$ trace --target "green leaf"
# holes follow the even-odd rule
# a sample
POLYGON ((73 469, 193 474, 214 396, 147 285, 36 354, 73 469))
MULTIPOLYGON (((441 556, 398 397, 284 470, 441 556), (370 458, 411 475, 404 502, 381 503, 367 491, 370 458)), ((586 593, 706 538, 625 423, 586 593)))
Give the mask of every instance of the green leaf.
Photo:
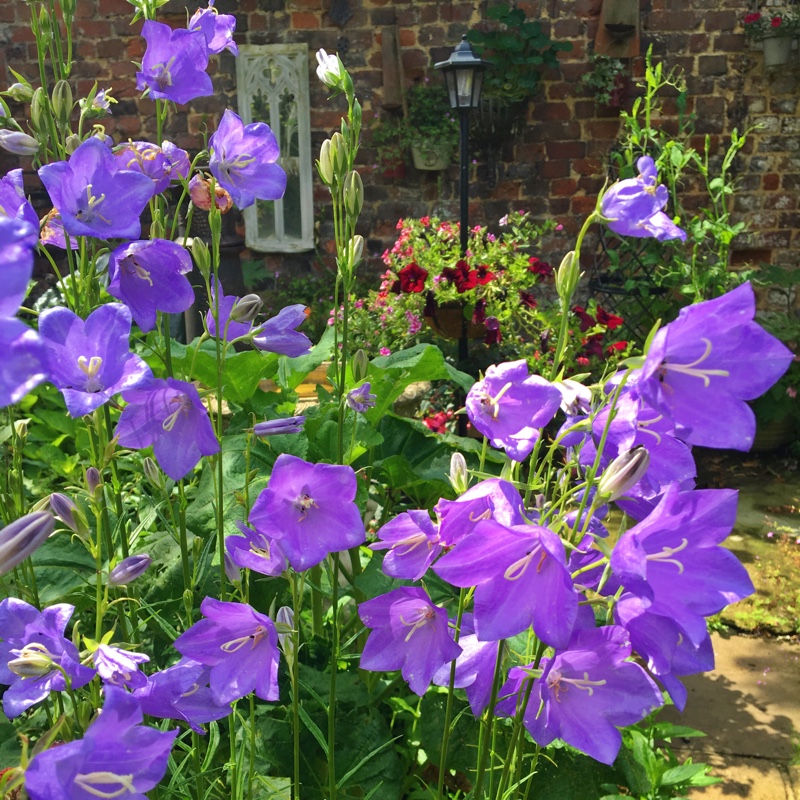
POLYGON ((320 745, 327 759, 329 751, 327 741, 320 728, 311 718, 301 704, 298 709, 299 715, 307 730, 310 731, 316 740, 320 745))
POLYGON ((668 769, 662 775, 660 781, 660 786, 667 786, 685 782, 690 782, 696 777, 700 775, 704 775, 708 768, 706 764, 700 763, 686 763, 679 766, 668 769))
POLYGON ((228 400, 241 405, 254 393, 262 379, 274 373, 277 369, 279 357, 275 354, 256 351, 246 351, 229 356, 225 362, 223 372, 223 396, 228 400))

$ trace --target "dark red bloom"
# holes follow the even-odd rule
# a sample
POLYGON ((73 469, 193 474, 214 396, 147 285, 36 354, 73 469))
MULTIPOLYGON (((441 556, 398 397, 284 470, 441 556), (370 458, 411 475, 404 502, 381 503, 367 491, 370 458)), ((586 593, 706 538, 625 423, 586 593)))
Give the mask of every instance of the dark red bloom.
POLYGON ((477 279, 478 275, 476 270, 470 270, 466 261, 460 260, 456 264, 455 268, 443 268, 441 273, 442 277, 455 284, 458 293, 462 293, 474 288, 478 285, 477 279))
POLYGON ((583 353, 588 356, 594 356, 603 357, 603 343, 602 345, 603 334, 594 334, 583 341, 583 353))
POLYGON ((761 19, 761 14, 757 12, 753 12, 745 15, 744 20, 744 24, 747 25, 752 24, 756 22, 761 19))
POLYGON ((423 419, 424 424, 431 430, 436 433, 447 433, 447 423, 452 416, 452 412, 441 411, 423 419))
POLYGON ((597 311, 597 323, 604 326, 609 330, 614 330, 622 325, 624 321, 622 318, 612 313, 607 312, 598 306, 597 311))
POLYGON ((423 291, 425 287, 425 280, 428 275, 427 271, 414 262, 412 262, 400 270, 398 274, 400 283, 400 287, 403 292, 410 293, 418 293, 423 291))
POLYGON ((589 359, 584 356, 578 356, 576 359, 576 363, 581 366, 588 366, 590 363, 589 359))
POLYGON ((486 318, 485 325, 486 323, 487 332, 484 341, 485 344, 490 345, 496 344, 502 342, 502 336, 498 319, 491 316, 486 318))
POLYGON ((571 310, 580 318, 580 331, 585 332, 596 324, 595 318, 588 314, 583 307, 576 306, 571 310))
POLYGON ((479 265, 475 271, 477 274, 476 279, 478 284, 485 285, 492 281, 495 277, 495 273, 491 272, 488 265, 479 265))
POLYGON ((437 306, 434 294, 432 291, 429 291, 426 296, 425 307, 424 305, 423 316, 428 317, 435 317, 437 306))
POLYGON ((549 277, 553 275, 553 267, 548 263, 536 257, 529 257, 529 271, 543 277, 549 277))
POLYGON ((771 27, 775 28, 779 27, 782 23, 782 18, 779 16, 774 16, 771 20, 771 27))
POLYGON ((524 291, 519 291, 519 295, 521 303, 528 308, 535 309, 538 305, 536 300, 532 293, 524 291))
POLYGON ((476 303, 472 317, 472 323, 476 325, 484 323, 486 320, 486 299, 479 299, 476 303))
POLYGON ((620 341, 607 346, 606 351, 608 355, 612 355, 616 352, 621 352, 625 350, 628 345, 628 341, 620 341))
POLYGON ((391 285, 389 291, 390 291, 396 294, 401 294, 401 284, 400 280, 395 280, 391 285))

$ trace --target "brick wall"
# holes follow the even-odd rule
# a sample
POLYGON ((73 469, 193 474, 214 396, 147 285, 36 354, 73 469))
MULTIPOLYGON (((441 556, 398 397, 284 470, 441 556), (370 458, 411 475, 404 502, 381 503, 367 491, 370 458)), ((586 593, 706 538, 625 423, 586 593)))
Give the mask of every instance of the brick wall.
MULTIPOLYGON (((800 263, 800 119, 797 106, 799 61, 772 72, 765 70, 761 53, 746 42, 740 21, 752 5, 746 0, 642 0, 641 50, 652 44, 657 59, 685 68, 690 98, 688 110, 696 113, 698 142, 707 134, 720 153, 731 129, 760 125, 735 163, 740 185, 734 216, 749 223, 750 233, 736 244, 735 260, 751 258, 793 265, 800 263)), ((491 186, 486 165, 480 162, 471 167, 470 222, 491 224, 511 208, 528 208, 536 215, 553 215, 571 232, 591 209, 605 174, 605 159, 619 129, 617 112, 599 107, 580 82, 597 26, 597 0, 545 0, 518 4, 544 19, 552 37, 573 42, 573 51, 561 54, 560 69, 550 71, 542 94, 530 104, 522 134, 505 146, 491 186)), ((463 33, 479 21, 486 2, 451 3, 444 0, 348 0, 352 16, 341 28, 330 21, 330 0, 217 0, 218 11, 237 14, 239 43, 308 42, 311 56, 319 47, 339 52, 352 74, 367 115, 380 104, 382 87, 380 28, 391 23, 398 25, 406 83, 430 73, 431 63, 446 58, 463 33)), ((154 136, 153 103, 136 97, 132 60, 142 57, 141 23, 129 26, 131 6, 124 0, 78 0, 76 88, 83 95, 96 79, 102 88, 110 85, 119 102, 105 127, 117 139, 154 136)), ((458 212, 458 167, 439 173, 422 173, 409 166, 405 179, 393 182, 371 172, 374 155, 367 147, 362 152, 367 198, 361 229, 372 253, 379 253, 391 240, 398 217, 434 213, 455 218, 458 212)), ((234 57, 225 52, 211 63, 216 96, 198 99, 172 116, 166 132, 180 146, 193 147, 204 122, 212 129, 222 108, 236 104, 234 57)), ((0 0, 0 80, 13 82, 8 65, 35 80, 32 38, 27 24, 28 4, 0 0)), ((338 126, 338 104, 328 102, 311 64, 313 151, 338 126)), ((316 213, 320 223, 320 252, 329 253, 329 215, 324 187, 315 186, 316 213)), ((177 25, 185 23, 184 0, 171 0, 160 12, 163 19, 177 25)), ((266 261, 271 270, 288 262, 281 256, 266 261)), ((642 57, 632 60, 633 73, 642 74, 642 57)), ((310 257, 289 259, 299 267, 312 263, 310 257)))

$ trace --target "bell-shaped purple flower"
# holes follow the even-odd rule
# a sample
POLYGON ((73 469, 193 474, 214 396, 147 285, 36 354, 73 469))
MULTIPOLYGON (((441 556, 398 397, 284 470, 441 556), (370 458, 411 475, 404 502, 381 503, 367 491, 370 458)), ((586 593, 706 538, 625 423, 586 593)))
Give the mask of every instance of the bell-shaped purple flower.
POLYGON ((309 351, 312 345, 311 340, 304 334, 294 329, 304 322, 307 316, 307 308, 301 304, 297 304, 285 307, 274 317, 261 324, 254 332, 253 343, 258 349, 293 357, 304 355, 309 351))
POLYGON ((0 318, 9 318, 14 316, 27 295, 28 284, 32 276, 34 259, 33 251, 37 243, 38 222, 31 225, 27 219, 0 216, 0 272, 3 276, 3 282, 0 288, 0 318))
POLYGON ((125 586, 143 575, 151 565, 153 560, 148 554, 137 554, 125 558, 110 571, 108 579, 108 583, 113 586, 125 586))
POLYGON ((0 218, 16 219, 25 222, 31 227, 32 247, 36 245, 36 232, 39 226, 38 216, 30 203, 25 196, 22 169, 15 169, 9 171, 0 181, 0 218))
POLYGON ((370 408, 376 406, 376 395, 370 393, 371 386, 370 382, 365 382, 364 384, 349 391, 346 396, 346 404, 353 410, 360 413, 364 413, 370 408))
POLYGON ((77 250, 79 245, 77 239, 73 236, 67 236, 61 216, 57 209, 53 208, 45 216, 41 222, 39 240, 42 245, 48 245, 57 247, 64 250, 68 249, 77 250))
POLYGON ((118 238, 136 239, 141 232, 140 216, 154 192, 153 182, 142 173, 120 168, 108 146, 95 137, 91 137, 80 145, 67 160, 41 166, 38 173, 62 219, 64 229, 72 236, 93 236, 101 239, 118 238))
POLYGON ((218 13, 214 7, 214 0, 209 0, 208 7, 204 9, 197 9, 190 19, 187 28, 192 31, 198 30, 202 31, 206 39, 207 52, 209 55, 219 53, 226 49, 230 51, 234 56, 238 56, 239 50, 233 39, 233 35, 236 25, 236 18, 232 15, 218 13))
POLYGON ((180 182, 181 178, 188 179, 191 167, 189 156, 187 152, 170 141, 166 140, 162 142, 161 148, 170 163, 166 168, 167 173, 173 182, 180 182))
POLYGON ((668 416, 676 426, 676 435, 689 444, 715 448, 750 449, 755 432, 755 417, 747 403, 767 391, 787 370, 793 358, 791 351, 754 321, 755 301, 752 287, 747 283, 718 298, 683 308, 677 319, 656 333, 636 383, 637 390, 651 407, 668 416))
POLYGON ((261 492, 250 513, 249 522, 260 533, 271 539, 276 539, 290 566, 297 571, 303 571, 321 562, 328 554, 360 545, 365 541, 365 532, 361 514, 354 501, 357 488, 355 472, 348 466, 309 463, 289 454, 281 454, 276 460, 267 488, 261 492))
POLYGON ((360 619, 371 630, 360 659, 360 668, 371 671, 388 671, 399 670, 413 692, 420 696, 424 695, 438 669, 458 657, 462 650, 453 640, 448 629, 447 610, 434 605, 425 591, 415 587, 401 587, 360 604, 358 608, 360 619))
POLYGON ((77 648, 64 635, 67 624, 74 610, 73 606, 65 604, 50 606, 41 612, 24 601, 11 597, 0 602, 0 684, 9 685, 3 696, 3 710, 8 717, 15 717, 47 697, 51 691, 63 691, 67 688, 64 675, 55 665, 59 666, 69 678, 73 689, 84 687, 94 676, 96 671, 81 665, 77 648), (25 662, 35 662, 41 666, 33 675, 24 669, 25 662))
POLYGON ((166 771, 170 750, 179 730, 163 732, 141 725, 143 715, 137 699, 123 690, 112 686, 105 686, 105 701, 102 712, 88 729, 83 739, 66 743, 40 753, 33 758, 25 773, 25 789, 31 800, 67 800, 126 797, 132 800, 139 800, 159 783, 166 771))
POLYGON ((88 414, 105 403, 115 394, 146 385, 153 380, 152 371, 141 358, 130 351, 131 315, 123 304, 111 303, 99 307, 84 321, 67 308, 59 307, 44 311, 39 318, 39 333, 47 348, 47 362, 52 382, 62 391, 70 416, 77 417, 88 414))
POLYGON ((115 433, 121 446, 136 449, 153 446, 155 458, 163 471, 175 481, 186 476, 203 456, 213 455, 219 452, 220 447, 206 410, 195 387, 189 383, 169 378, 156 380, 147 387, 126 392, 122 397, 128 404, 121 414, 115 433))
MULTIPOLYGON (((554 657, 541 659, 542 676, 535 679, 524 714, 524 725, 536 743, 544 747, 558 738, 602 763, 612 764, 621 746, 622 738, 618 728, 636 723, 654 709, 663 705, 660 691, 639 665, 626 660, 631 654, 631 645, 625 630, 616 626, 579 630, 566 649, 556 652, 554 657)), ((524 696, 528 682, 533 679, 526 668, 515 667, 510 670, 508 682, 500 689, 500 697, 507 696, 495 708, 499 716, 513 716, 524 696)))
POLYGON ((235 565, 242 568, 248 568, 256 572, 272 577, 276 577, 282 574, 287 568, 286 559, 279 544, 276 540, 249 528, 238 521, 237 528, 242 532, 243 536, 226 536, 225 541, 225 547, 230 558, 235 565))
POLYGON ((254 691, 260 699, 276 702, 279 698, 277 678, 279 655, 275 624, 270 618, 257 612, 247 604, 220 601, 206 596, 201 605, 201 611, 206 618, 196 623, 175 641, 174 646, 179 653, 211 668, 209 682, 212 698, 216 704, 225 704, 241 698, 254 691))
POLYGON ((214 701, 208 682, 211 668, 189 658, 182 658, 177 664, 149 676, 145 686, 133 692, 133 696, 137 698, 144 714, 160 719, 173 719, 185 721, 196 733, 205 733, 200 724, 221 719, 229 715, 231 711, 230 703, 218 703, 214 701))
POLYGON ((150 95, 156 99, 165 99, 182 104, 196 98, 213 94, 213 84, 206 72, 208 61, 206 38, 202 31, 191 31, 183 29, 172 30, 168 25, 147 19, 142 26, 142 34, 147 44, 140 71, 136 73, 138 91, 150 88, 150 95))
POLYGON ((148 177, 153 181, 155 194, 159 194, 167 189, 171 182, 171 162, 162 149, 156 145, 146 141, 129 141, 120 144, 113 149, 113 153, 118 163, 120 169, 130 170, 140 172, 148 177))
POLYGON ((0 317, 0 350, 3 354, 0 370, 0 408, 17 403, 34 388, 48 378, 46 348, 38 334, 18 319, 0 317))
POLYGON ((302 432, 306 419, 304 415, 290 417, 273 419, 255 424, 252 430, 253 434, 260 437, 269 437, 275 435, 282 435, 302 432))
POLYGON ((482 642, 509 638, 522 632, 532 625, 535 633, 545 643, 554 647, 564 647, 570 639, 577 614, 578 600, 566 562, 565 550, 561 538, 544 527, 522 524, 508 528, 488 519, 480 523, 434 566, 434 571, 449 583, 462 588, 475 587, 474 623, 477 636, 482 642))
POLYGON ((209 139, 210 156, 209 169, 221 186, 227 190, 238 208, 243 209, 253 204, 256 199, 269 200, 279 199, 283 196, 287 180, 285 171, 276 163, 280 155, 277 141, 269 126, 261 122, 244 125, 240 117, 228 108, 224 114, 217 130, 209 139))
POLYGON ((378 529, 377 536, 381 541, 371 544, 369 549, 376 550, 389 549, 382 563, 383 572, 392 577, 410 580, 418 580, 427 572, 428 568, 444 549, 439 540, 439 532, 426 510, 412 510, 400 514, 378 529))
POLYGON ((675 225, 662 210, 669 200, 669 192, 665 185, 657 185, 658 176, 654 161, 650 156, 643 156, 637 161, 638 177, 615 182, 601 198, 600 211, 609 229, 621 235, 636 237, 654 237, 661 241, 675 238, 686 239, 686 233, 675 225))
MULTIPOLYGON (((4 575, 12 570, 36 551, 53 532, 55 524, 55 519, 51 513, 46 511, 37 511, 23 516, 0 529, 0 576, 4 575)), ((0 636, 4 635, 0 628, 0 636)))
POLYGON ((192 270, 192 260, 187 250, 176 243, 160 239, 128 242, 112 251, 109 261, 109 293, 127 305, 134 320, 144 333, 152 330, 156 325, 157 311, 168 313, 179 313, 188 309, 195 300, 194 291, 186 275, 192 270))
POLYGON ((206 324, 210 336, 217 337, 217 327, 214 314, 218 311, 220 328, 223 332, 223 338, 228 341, 248 335, 252 328, 252 321, 238 321, 234 312, 240 301, 239 297, 225 295, 221 282, 213 275, 209 309, 206 314, 206 324))
POLYGON ((558 389, 541 377, 529 375, 527 364, 524 360, 489 366, 482 380, 477 382, 470 390, 466 399, 466 409, 470 420, 477 430, 488 438, 492 446, 505 449, 508 457, 516 461, 522 461, 530 454, 542 428, 553 418, 561 402, 561 394, 558 389))
POLYGON ((144 654, 127 651, 103 644, 99 644, 93 655, 94 666, 104 684, 127 688, 132 690, 144 687, 147 682, 147 678, 140 670, 138 664, 150 661, 149 657, 144 654))

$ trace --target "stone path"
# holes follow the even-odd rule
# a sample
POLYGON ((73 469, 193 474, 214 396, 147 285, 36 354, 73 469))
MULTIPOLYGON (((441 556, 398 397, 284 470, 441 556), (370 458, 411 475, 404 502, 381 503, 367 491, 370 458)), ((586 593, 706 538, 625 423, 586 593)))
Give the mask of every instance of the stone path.
POLYGON ((800 642, 797 637, 781 640, 744 636, 734 636, 713 634, 716 659, 716 671, 684 679, 690 695, 683 715, 670 708, 663 717, 705 731, 707 738, 689 740, 675 751, 712 765, 716 776, 722 778, 722 783, 694 791, 688 796, 694 800, 733 800, 738 797, 753 800, 800 800, 800 642))

